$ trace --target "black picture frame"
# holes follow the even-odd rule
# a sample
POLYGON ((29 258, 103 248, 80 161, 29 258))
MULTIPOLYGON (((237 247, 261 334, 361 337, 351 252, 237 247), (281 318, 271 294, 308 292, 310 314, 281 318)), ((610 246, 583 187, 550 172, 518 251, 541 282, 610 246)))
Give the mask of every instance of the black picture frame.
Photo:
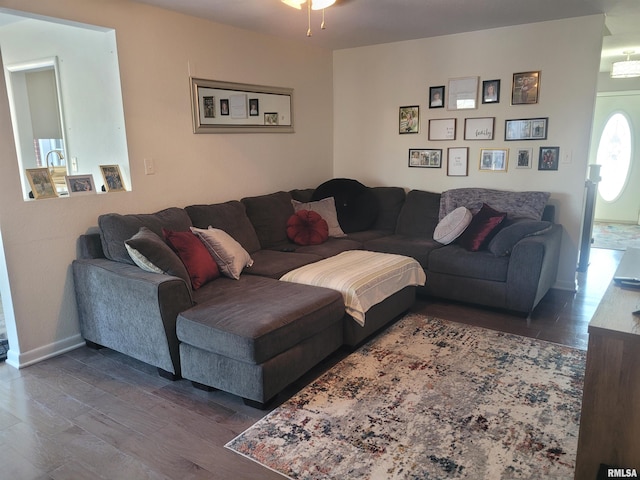
POLYGON ((427 168, 441 168, 442 164, 442 149, 409 149, 408 167, 427 168))
POLYGON ((228 116, 229 114, 229 99, 220 99, 220 115, 223 116, 228 116))
POLYGON ((482 82, 482 104, 499 103, 500 101, 500 84, 501 82, 498 78, 493 80, 487 80, 482 82))
POLYGON ((419 106, 416 105, 412 106, 403 106, 399 107, 399 134, 414 134, 419 133, 419 122, 420 124, 419 106))
POLYGON ((532 140, 547 140, 548 124, 548 117, 539 117, 537 118, 513 119, 505 119, 505 141, 532 140))
POLYGON ((551 171, 557 171, 559 163, 559 154, 560 148, 556 146, 544 146, 539 148, 539 153, 538 170, 551 171))
POLYGON ((435 87, 430 87, 429 92, 429 108, 444 108, 445 104, 445 86, 433 86, 435 87))
POLYGON ((259 99, 255 98, 251 99, 249 99, 249 116, 259 116, 259 99))

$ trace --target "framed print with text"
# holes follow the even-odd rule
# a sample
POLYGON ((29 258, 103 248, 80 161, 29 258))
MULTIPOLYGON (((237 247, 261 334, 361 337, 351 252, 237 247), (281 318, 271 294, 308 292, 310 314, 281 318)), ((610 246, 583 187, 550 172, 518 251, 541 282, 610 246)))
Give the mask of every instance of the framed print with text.
POLYGON ((476 109, 477 107, 478 86, 479 78, 477 77, 465 77, 461 78, 449 79, 448 91, 447 110, 455 110, 476 109))
POLYGON ((531 71, 529 72, 513 73, 512 94, 512 98, 511 105, 538 104, 540 79, 540 71, 531 71))
POLYGON ((442 163, 442 149, 409 149, 409 160, 408 167, 434 168, 440 168, 442 163))
POLYGON ((484 117, 482 118, 466 118, 465 121, 464 140, 493 140, 494 136, 494 127, 495 117, 484 117))
POLYGON ((419 133, 419 106, 404 106, 399 108, 399 134, 415 133, 419 133))
POLYGON ((456 118, 450 118, 448 119, 430 119, 429 124, 428 139, 432 141, 441 140, 455 140, 456 136, 456 118))
POLYGON ((454 147, 448 149, 447 168, 447 176, 468 176, 468 147, 454 147))
POLYGON ((506 172, 508 163, 508 149, 481 149, 479 170, 484 171, 497 171, 506 172))

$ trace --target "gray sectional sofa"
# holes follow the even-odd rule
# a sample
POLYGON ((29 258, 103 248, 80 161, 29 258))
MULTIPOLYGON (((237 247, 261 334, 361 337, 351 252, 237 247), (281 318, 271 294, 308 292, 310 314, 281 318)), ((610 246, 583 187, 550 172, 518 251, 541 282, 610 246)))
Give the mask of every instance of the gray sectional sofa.
POLYGON ((278 281, 285 272, 348 250, 361 249, 406 255, 415 258, 426 271, 427 281, 417 292, 525 313, 530 313, 556 280, 562 226, 553 223, 553 207, 545 204, 549 196, 540 192, 506 192, 482 189, 467 189, 438 193, 394 187, 366 187, 352 179, 334 179, 314 189, 296 190, 244 198, 216 204, 171 208, 151 214, 130 215, 104 214, 98 220, 99 231, 80 236, 77 257, 72 266, 82 335, 90 346, 111 348, 156 367, 164 377, 190 379, 196 386, 217 388, 243 397, 247 403, 262 406, 324 358, 343 345, 356 346, 412 305, 415 294, 414 288, 405 288, 368 312, 364 329, 346 315, 341 294, 329 289, 278 281), (186 232, 192 227, 206 229, 210 226, 225 232, 251 257, 236 279, 222 274, 194 289, 192 279, 161 238, 168 232, 186 232), (506 213, 502 229, 480 251, 470 251, 456 242, 444 245, 432 239, 437 225, 462 203, 475 213, 485 203, 506 213), (293 201, 305 203, 333 197, 343 236, 332 237, 320 244, 303 246, 292 243, 287 236, 287 221, 294 213, 293 201), (133 260, 132 249, 145 247, 148 240, 154 245, 155 269, 143 268, 133 260))

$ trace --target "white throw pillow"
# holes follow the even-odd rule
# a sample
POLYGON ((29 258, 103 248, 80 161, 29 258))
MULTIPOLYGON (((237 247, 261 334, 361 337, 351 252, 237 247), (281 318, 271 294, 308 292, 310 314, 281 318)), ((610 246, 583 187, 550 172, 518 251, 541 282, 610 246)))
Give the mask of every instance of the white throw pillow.
POLYGON ((327 222, 329 230, 329 236, 334 237, 342 237, 346 236, 341 227, 338 221, 334 197, 328 197, 319 201, 303 203, 295 200, 291 201, 296 212, 303 210, 313 211, 317 213, 327 222))
POLYGON ((202 229, 191 227, 191 231, 202 241, 209 251, 223 274, 234 279, 239 279, 241 273, 244 268, 253 265, 253 261, 248 252, 239 243, 223 230, 217 229, 210 226, 208 229, 202 229))
POLYGON ((459 237, 463 233, 470 223, 472 219, 472 214, 470 210, 465 207, 458 207, 451 212, 442 219, 435 228, 433 238, 438 242, 442 244, 447 245, 451 243, 459 237))

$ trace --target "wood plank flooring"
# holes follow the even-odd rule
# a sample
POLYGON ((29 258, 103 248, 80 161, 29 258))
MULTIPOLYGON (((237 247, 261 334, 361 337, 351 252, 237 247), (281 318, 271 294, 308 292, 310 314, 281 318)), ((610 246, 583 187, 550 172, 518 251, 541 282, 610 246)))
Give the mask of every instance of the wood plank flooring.
MULTIPOLYGON (((283 477, 224 448, 225 444, 267 413, 246 406, 236 397, 220 392, 205 392, 195 389, 186 381, 171 382, 158 376, 155 369, 107 349, 98 351, 82 348, 18 371, 4 364, 0 365, 0 478, 24 480, 35 479, 107 479, 111 480, 166 479, 279 479, 283 477)), ((498 311, 433 299, 420 299, 412 310, 425 314, 533 337, 582 348, 587 346, 587 325, 612 276, 622 252, 594 249, 591 254, 592 266, 579 279, 578 293, 551 291, 528 319, 498 311)), ((274 406, 342 358, 346 353, 337 353, 278 398, 274 406)))

